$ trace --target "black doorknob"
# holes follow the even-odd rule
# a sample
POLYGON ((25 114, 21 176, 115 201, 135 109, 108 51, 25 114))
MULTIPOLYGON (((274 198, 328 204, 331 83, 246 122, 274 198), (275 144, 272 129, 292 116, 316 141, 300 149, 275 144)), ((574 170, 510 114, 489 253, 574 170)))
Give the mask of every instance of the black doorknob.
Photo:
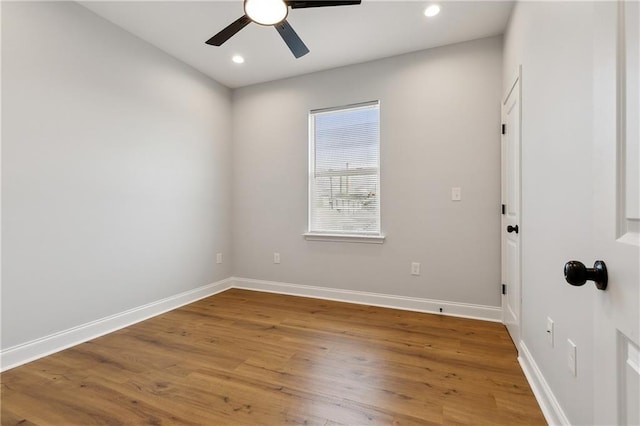
POLYGON ((597 288, 604 291, 607 287, 608 279, 607 271, 605 262, 599 260, 594 263, 594 268, 588 268, 582 263, 578 261, 570 261, 565 264, 564 269, 565 278, 568 283, 574 286, 581 286, 585 284, 587 280, 594 281, 597 288))
POLYGON ((510 233, 515 232, 517 235, 519 232, 519 226, 517 225, 513 226, 509 225, 507 227, 507 232, 510 233))

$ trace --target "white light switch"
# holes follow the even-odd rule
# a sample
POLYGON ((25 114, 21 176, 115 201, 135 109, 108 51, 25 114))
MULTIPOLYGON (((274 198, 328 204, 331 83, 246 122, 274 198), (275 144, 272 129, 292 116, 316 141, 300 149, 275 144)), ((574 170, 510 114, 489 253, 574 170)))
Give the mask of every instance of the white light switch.
POLYGON ((223 260, 223 257, 222 253, 217 253, 216 256, 216 263, 218 264, 222 264, 223 260))
POLYGON ((273 263, 276 264, 280 264, 280 253, 273 252, 273 263))
POLYGON ((451 190, 451 200, 454 201, 461 201, 461 188, 459 187, 452 187, 451 190))

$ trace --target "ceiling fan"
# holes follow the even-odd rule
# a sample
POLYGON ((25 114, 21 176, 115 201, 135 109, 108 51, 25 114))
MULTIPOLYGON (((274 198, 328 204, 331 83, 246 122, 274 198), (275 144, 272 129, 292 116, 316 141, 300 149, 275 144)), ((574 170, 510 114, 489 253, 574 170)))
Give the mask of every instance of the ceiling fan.
POLYGON ((310 51, 287 21, 288 9, 309 8, 331 6, 356 5, 361 3, 361 0, 244 0, 244 10, 245 14, 209 39, 205 44, 220 46, 238 32, 251 22, 266 26, 274 26, 289 48, 295 57, 300 58, 310 51))

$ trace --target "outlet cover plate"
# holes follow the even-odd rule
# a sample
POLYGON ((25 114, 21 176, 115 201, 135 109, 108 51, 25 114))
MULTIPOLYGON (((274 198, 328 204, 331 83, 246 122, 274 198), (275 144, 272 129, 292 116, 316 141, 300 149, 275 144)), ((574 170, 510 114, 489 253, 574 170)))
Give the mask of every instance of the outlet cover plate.
POLYGON ((568 349, 568 356, 567 360, 569 369, 574 377, 577 377, 577 348, 575 344, 569 339, 567 339, 568 349))
POLYGON ((461 187, 452 187, 451 190, 451 200, 454 201, 461 201, 461 187))
POLYGON ((420 263, 418 262, 412 262, 411 265, 411 275, 418 276, 420 275, 420 263))

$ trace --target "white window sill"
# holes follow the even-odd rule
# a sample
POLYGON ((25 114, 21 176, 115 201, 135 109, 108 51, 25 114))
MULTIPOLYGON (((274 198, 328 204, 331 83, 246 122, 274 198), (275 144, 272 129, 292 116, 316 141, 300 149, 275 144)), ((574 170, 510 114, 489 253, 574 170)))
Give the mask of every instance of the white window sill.
POLYGON ((385 237, 381 235, 345 234, 336 234, 314 233, 310 232, 303 234, 304 238, 309 241, 343 242, 355 243, 359 243, 380 244, 384 243, 385 237))

